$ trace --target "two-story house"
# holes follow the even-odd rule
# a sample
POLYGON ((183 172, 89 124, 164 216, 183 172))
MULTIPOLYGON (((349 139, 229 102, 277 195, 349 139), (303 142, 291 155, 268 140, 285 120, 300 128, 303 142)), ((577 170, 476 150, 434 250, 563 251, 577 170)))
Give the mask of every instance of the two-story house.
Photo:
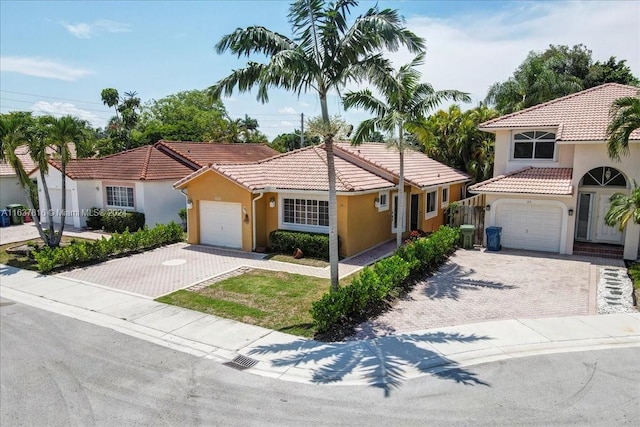
POLYGON ((486 195, 485 226, 502 226, 501 241, 502 247, 572 254, 575 242, 590 242, 623 247, 624 259, 637 259, 640 241, 640 226, 630 221, 623 232, 605 224, 604 218, 610 206, 610 196, 617 192, 630 193, 634 180, 640 182, 640 130, 633 131, 629 143, 630 153, 619 161, 610 159, 607 152, 607 127, 611 120, 610 109, 613 101, 621 97, 640 96, 640 88, 610 83, 560 98, 482 123, 479 129, 496 134, 494 178, 469 187, 470 192, 486 195))

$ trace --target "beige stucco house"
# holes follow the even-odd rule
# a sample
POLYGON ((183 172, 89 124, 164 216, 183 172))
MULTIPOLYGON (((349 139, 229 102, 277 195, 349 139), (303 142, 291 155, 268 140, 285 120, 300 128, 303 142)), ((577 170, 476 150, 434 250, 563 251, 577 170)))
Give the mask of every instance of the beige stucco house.
POLYGON ((640 182, 640 130, 633 131, 630 140, 630 153, 618 162, 609 158, 607 153, 606 132, 610 119, 610 108, 613 101, 621 97, 640 96, 640 88, 611 83, 599 86, 482 123, 479 129, 496 134, 494 178, 469 187, 470 192, 486 195, 485 226, 502 226, 501 243, 504 247, 573 254, 575 242, 600 243, 623 247, 624 259, 637 259, 639 250, 640 226, 629 221, 627 228, 622 232, 605 224, 604 217, 609 208, 611 195, 617 192, 629 194, 634 180, 640 182))
MULTIPOLYGON (((212 164, 197 171, 176 183, 175 188, 186 193, 188 200, 188 242, 194 244, 206 244, 240 249, 249 251, 268 246, 268 236, 271 231, 278 229, 328 233, 328 187, 326 153, 323 146, 312 146, 256 162, 230 165, 212 164)), ((346 143, 334 144, 338 210, 338 231, 341 241, 340 252, 342 256, 350 256, 394 238, 399 222, 397 217, 399 158, 398 153, 382 144, 367 143, 356 147, 346 143)), ((414 229, 433 231, 443 224, 448 203, 466 197, 465 185, 470 179, 468 175, 431 159, 422 153, 409 150, 405 156, 405 188, 407 212, 404 233, 414 229)))

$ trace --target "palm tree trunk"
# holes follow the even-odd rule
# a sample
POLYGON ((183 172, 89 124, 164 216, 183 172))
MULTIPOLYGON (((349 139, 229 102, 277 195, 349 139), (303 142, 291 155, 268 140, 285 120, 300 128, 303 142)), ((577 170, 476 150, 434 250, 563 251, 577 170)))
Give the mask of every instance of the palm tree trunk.
POLYGON ((40 221, 39 215, 35 211, 41 207, 39 206, 34 206, 33 202, 31 198, 31 193, 29 184, 20 182, 27 201, 27 205, 30 210, 33 214, 32 219, 40 236, 43 241, 48 244, 48 241, 45 234, 40 221))
MULTIPOLYGON (((330 269, 331 291, 337 291, 339 284, 339 258, 338 235, 337 224, 338 220, 337 209, 336 179, 335 170, 335 166, 333 154, 333 135, 329 138, 325 138, 325 148, 327 157, 327 161, 329 188, 329 251, 330 269)), ((329 123, 330 119, 328 113, 326 95, 321 93, 320 96, 322 116, 324 122, 329 123)))
POLYGON ((40 168, 39 170, 43 188, 43 193, 45 194, 46 210, 47 210, 46 215, 48 215, 48 225, 49 233, 46 239, 44 239, 46 244, 50 247, 54 247, 54 233, 55 233, 53 221, 53 212, 51 200, 48 187, 43 170, 40 168))
POLYGON ((399 178, 398 201, 397 207, 398 213, 398 218, 396 226, 397 227, 396 236, 396 242, 398 249, 402 244, 402 237, 405 226, 405 221, 406 211, 405 206, 406 198, 404 194, 404 150, 403 131, 400 126, 399 133, 399 147, 398 145, 400 163, 399 170, 399 178))
POLYGON ((57 248, 62 238, 62 235, 64 230, 66 215, 66 154, 66 144, 63 143, 61 147, 61 166, 62 184, 61 207, 61 220, 59 230, 57 234, 54 238, 54 244, 57 248))

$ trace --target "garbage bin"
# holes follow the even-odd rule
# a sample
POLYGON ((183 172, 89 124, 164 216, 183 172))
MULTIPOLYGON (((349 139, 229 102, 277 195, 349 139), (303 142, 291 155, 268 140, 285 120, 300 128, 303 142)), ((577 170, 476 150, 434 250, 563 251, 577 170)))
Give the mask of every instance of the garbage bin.
POLYGON ((501 233, 502 227, 491 226, 486 228, 487 245, 486 249, 489 251, 499 251, 501 248, 501 233))
POLYGON ((461 244, 462 248, 467 249, 473 249, 474 243, 474 239, 475 225, 460 225, 461 239, 461 244))
POLYGON ((0 227, 7 227, 11 224, 10 217, 10 211, 8 210, 1 210, 0 213, 0 227))
POLYGON ((12 225, 23 224, 24 222, 24 216, 23 216, 26 211, 26 207, 22 205, 18 204, 10 204, 5 208, 10 211, 11 223, 12 225))

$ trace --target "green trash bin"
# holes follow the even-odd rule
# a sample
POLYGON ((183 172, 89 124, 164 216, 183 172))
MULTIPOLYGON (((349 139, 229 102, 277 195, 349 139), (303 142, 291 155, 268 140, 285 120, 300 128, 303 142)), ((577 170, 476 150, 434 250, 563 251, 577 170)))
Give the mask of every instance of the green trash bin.
POLYGON ((11 204, 7 205, 6 209, 10 211, 11 223, 13 225, 24 224, 24 215, 26 211, 26 207, 20 204, 11 204))
POLYGON ((474 239, 475 225, 460 225, 461 239, 461 244, 462 248, 467 249, 473 249, 474 245, 474 239))

